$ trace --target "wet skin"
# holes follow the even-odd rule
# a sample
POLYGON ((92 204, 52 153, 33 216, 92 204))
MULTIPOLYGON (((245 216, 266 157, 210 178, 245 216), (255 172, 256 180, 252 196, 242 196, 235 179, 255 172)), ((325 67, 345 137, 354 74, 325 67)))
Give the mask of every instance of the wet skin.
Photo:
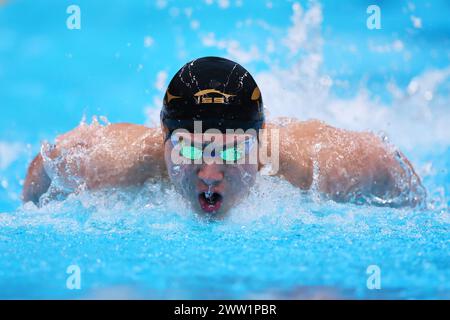
MULTIPOLYGON (((173 146, 170 140, 165 141, 160 130, 132 124, 112 124, 107 126, 93 125, 82 125, 70 132, 58 137, 54 145, 45 147, 30 165, 23 190, 23 200, 38 203, 40 196, 48 191, 51 181, 57 178, 59 184, 75 193, 81 185, 91 190, 114 187, 141 185, 150 178, 170 179, 182 196, 190 202, 196 211, 209 214, 222 215, 245 197, 252 186, 259 168, 258 164, 203 164, 175 165, 171 156, 173 146)), ((399 151, 384 143, 379 137, 367 132, 353 132, 334 128, 316 120, 303 122, 291 120, 267 124, 267 129, 278 129, 280 137, 279 160, 279 169, 275 174, 304 190, 310 189, 314 182, 318 191, 336 201, 352 201, 356 195, 371 195, 383 200, 408 194, 393 205, 388 200, 387 206, 414 206, 423 202, 426 194, 411 164, 399 151)), ((272 143, 269 138, 269 150, 272 143)))
MULTIPOLYGON (((253 186, 258 169, 258 163, 251 164, 247 156, 243 164, 233 163, 226 163, 217 157, 208 157, 204 155, 202 163, 197 164, 192 161, 186 160, 184 164, 174 164, 174 147, 170 139, 165 142, 164 147, 165 162, 171 180, 182 195, 191 202, 196 211, 216 215, 216 216, 224 214, 244 197, 248 194, 250 188, 253 186)), ((204 135, 198 135, 194 138, 192 134, 190 140, 193 144, 195 140, 210 142, 210 139, 204 135)), ((231 136, 222 135, 222 142, 231 136)))

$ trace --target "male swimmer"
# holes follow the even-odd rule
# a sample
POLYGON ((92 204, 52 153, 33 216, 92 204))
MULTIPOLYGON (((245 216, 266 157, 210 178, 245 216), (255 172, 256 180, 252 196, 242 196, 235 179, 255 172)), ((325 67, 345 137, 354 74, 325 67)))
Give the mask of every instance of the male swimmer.
POLYGON ((334 128, 316 120, 302 122, 292 119, 269 123, 265 121, 263 103, 260 90, 249 72, 237 63, 223 58, 213 57, 204 57, 188 63, 179 70, 171 81, 166 92, 161 113, 161 128, 148 128, 140 125, 128 124, 90 125, 82 124, 72 131, 58 137, 55 144, 50 147, 46 145, 30 165, 23 192, 23 200, 38 203, 42 195, 56 198, 61 194, 75 192, 81 188, 90 190, 141 185, 149 179, 170 179, 182 196, 190 202, 196 211, 216 215, 225 213, 245 197, 254 183, 258 171, 265 168, 303 190, 314 189, 325 197, 339 202, 348 201, 398 207, 423 204, 426 194, 418 176, 407 159, 397 150, 372 133, 348 131, 334 128))

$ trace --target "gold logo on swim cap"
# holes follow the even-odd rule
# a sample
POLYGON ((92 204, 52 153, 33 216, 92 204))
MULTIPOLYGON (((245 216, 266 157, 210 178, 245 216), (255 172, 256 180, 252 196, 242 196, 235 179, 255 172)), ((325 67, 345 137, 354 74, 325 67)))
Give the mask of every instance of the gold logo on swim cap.
POLYGON ((183 98, 180 96, 175 96, 171 94, 170 93, 167 89, 166 93, 167 97, 167 102, 168 104, 171 100, 179 98, 183 98))
POLYGON ((261 96, 261 93, 259 87, 256 87, 253 92, 251 96, 251 100, 256 101, 254 100, 259 100, 261 96))
POLYGON ((214 103, 218 103, 227 104, 230 97, 234 97, 236 95, 227 94, 217 90, 213 89, 206 89, 200 91, 193 95, 196 99, 197 104, 214 103), (209 96, 212 95, 214 96, 209 96))

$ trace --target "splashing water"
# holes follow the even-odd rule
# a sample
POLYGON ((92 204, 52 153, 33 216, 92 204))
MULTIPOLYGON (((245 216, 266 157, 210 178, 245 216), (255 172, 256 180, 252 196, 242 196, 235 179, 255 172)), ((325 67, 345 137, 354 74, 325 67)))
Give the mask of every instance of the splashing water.
POLYGON ((448 267, 449 217, 447 211, 417 211, 409 209, 390 209, 337 204, 333 202, 313 201, 311 197, 278 178, 260 176, 249 197, 231 212, 227 220, 216 222, 204 222, 194 214, 172 187, 150 182, 140 190, 85 192, 69 196, 64 202, 52 202, 43 208, 28 204, 13 214, 0 214, 2 265, 0 273, 2 297, 107 297, 126 288, 128 297, 155 298, 304 298, 317 297, 414 298, 448 297, 450 272, 448 267), (81 267, 83 279, 83 290, 79 292, 68 291, 65 287, 65 268, 74 264, 81 267), (383 291, 369 291, 366 286, 366 268, 372 264, 379 265, 382 271, 383 291))
MULTIPOLYGON (((115 189, 92 192, 80 188, 61 201, 42 200, 45 206, 37 207, 32 204, 19 205, 24 172, 38 145, 29 146, 6 135, 0 138, 0 298, 343 298, 450 298, 450 222, 449 199, 450 120, 448 86, 450 71, 448 56, 444 66, 425 68, 406 80, 395 77, 382 81, 386 96, 379 98, 373 95, 371 86, 363 80, 366 65, 355 66, 360 77, 347 79, 328 67, 339 63, 327 47, 333 44, 323 25, 334 16, 323 12, 335 2, 329 2, 323 7, 316 1, 306 6, 292 3, 291 23, 286 30, 266 25, 263 21, 250 21, 273 39, 267 51, 252 45, 249 53, 235 40, 213 40, 210 44, 225 52, 229 58, 246 62, 267 63, 268 67, 253 73, 261 88, 270 117, 289 116, 301 119, 317 118, 342 128, 377 132, 405 152, 418 170, 429 195, 426 207, 418 209, 399 209, 339 204, 321 197, 314 184, 310 192, 305 192, 276 177, 260 176, 245 201, 233 208, 226 220, 211 222, 198 217, 170 184, 151 180, 141 188, 115 189), (69 265, 79 265, 81 272, 81 290, 67 290, 67 269, 69 265), (381 290, 369 290, 367 268, 375 264, 381 269, 381 290), (337 95, 336 90, 352 91, 351 97, 337 95)), ((107 89, 112 104, 120 100, 120 108, 136 105, 122 99, 128 94, 121 63, 128 55, 123 51, 123 60, 113 60, 119 71, 120 90, 116 90, 111 80, 107 89), (118 100, 113 91, 122 93, 118 100)), ((44 89, 33 83, 14 84, 11 88, 5 80, 0 89, 8 104, 8 91, 38 97, 44 89)), ((391 50, 406 57, 413 51, 405 34, 392 45, 380 47, 375 42, 368 46, 377 52, 391 50)), ((3 43, 0 47, 0 55, 8 50, 8 39, 14 39, 16 33, 0 28, 3 43)), ((90 92, 99 81, 94 76, 92 81, 83 73, 75 79, 81 83, 86 82, 90 92)), ((160 93, 155 98, 157 105, 147 110, 152 119, 159 119, 160 93)), ((29 54, 39 56, 40 47, 31 40, 24 47, 29 54)), ((47 140, 53 139, 52 123, 42 119, 47 140)), ((73 127, 72 122, 58 119, 65 131, 73 127)), ((86 58, 86 52, 67 46, 67 50, 86 58)), ((102 62, 117 46, 116 42, 102 57, 102 62)), ((6 119, 9 111, 21 107, 15 104, 4 110, 6 119)), ((193 78, 181 80, 194 87, 197 83, 193 78)), ((242 32, 242 44, 251 39, 246 32, 242 32)), ((43 146, 43 155, 51 151, 51 143, 43 146)), ((54 181, 54 187, 60 188, 68 183, 54 181)), ((0 78, 8 69, 0 64, 0 78)), ((58 57, 48 55, 53 61, 45 67, 50 68, 58 57)), ((425 51, 434 51, 430 44, 424 44, 425 51)), ((319 174, 317 164, 314 168, 315 182, 319 174)), ((110 77, 109 67, 101 72, 110 77)), ((60 106, 58 101, 52 111, 57 112, 60 106)), ((16 52, 6 61, 15 61, 16 52)), ((56 89, 59 84, 46 83, 56 89)), ((78 97, 70 91, 67 97, 78 97)), ((79 47, 87 50, 84 42, 79 47)), ((67 96, 58 92, 54 96, 67 96)))

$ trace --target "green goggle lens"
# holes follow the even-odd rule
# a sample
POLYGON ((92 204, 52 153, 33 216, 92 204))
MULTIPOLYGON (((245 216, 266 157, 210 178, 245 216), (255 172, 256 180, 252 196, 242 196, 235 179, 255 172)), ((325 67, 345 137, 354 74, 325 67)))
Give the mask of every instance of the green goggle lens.
MULTIPOLYGON (((200 149, 193 146, 183 146, 180 151, 180 154, 184 157, 190 160, 199 160, 203 155, 203 151, 200 149)), ((237 148, 229 148, 223 151, 220 151, 219 156, 225 161, 237 161, 242 158, 243 152, 237 148)))
POLYGON ((202 150, 192 146, 183 146, 180 151, 180 154, 184 157, 191 160, 197 160, 201 158, 203 154, 202 150))
POLYGON ((241 151, 236 148, 229 148, 225 150, 220 152, 220 156, 223 160, 228 161, 237 161, 242 158, 242 151, 241 151))
MULTIPOLYGON (((228 162, 235 162, 239 160, 248 153, 254 144, 256 138, 252 138, 254 139, 249 139, 244 142, 234 146, 235 147, 230 147, 224 150, 219 151, 217 155, 225 161, 228 162)), ((179 154, 183 157, 190 160, 198 160, 202 158, 204 153, 203 148, 199 148, 193 145, 187 145, 184 141, 180 141, 179 137, 172 135, 171 139, 173 146, 180 146, 179 154)), ((210 156, 215 157, 215 150, 213 150, 213 154, 210 156)))

